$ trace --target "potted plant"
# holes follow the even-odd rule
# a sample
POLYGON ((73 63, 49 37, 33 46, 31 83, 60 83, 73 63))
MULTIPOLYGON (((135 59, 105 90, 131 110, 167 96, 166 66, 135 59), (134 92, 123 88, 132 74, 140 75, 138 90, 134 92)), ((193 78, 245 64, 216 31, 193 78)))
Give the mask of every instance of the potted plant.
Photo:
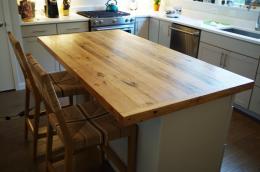
POLYGON ((63 0, 63 4, 62 8, 63 14, 64 16, 68 16, 69 14, 70 6, 70 2, 71 4, 70 0, 63 0))
POLYGON ((161 0, 154 0, 154 11, 159 11, 160 5, 161 0))

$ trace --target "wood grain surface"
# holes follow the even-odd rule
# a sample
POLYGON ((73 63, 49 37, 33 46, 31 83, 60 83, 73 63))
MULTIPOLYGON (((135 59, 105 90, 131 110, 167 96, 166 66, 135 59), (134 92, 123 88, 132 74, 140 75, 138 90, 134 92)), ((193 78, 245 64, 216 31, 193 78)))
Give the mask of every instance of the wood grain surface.
POLYGON ((85 85, 86 89, 98 99, 108 111, 112 112, 115 116, 123 125, 127 125, 139 122, 170 113, 182 109, 216 99, 234 94, 248 89, 253 88, 254 82, 251 80, 191 57, 185 55, 134 35, 118 30, 111 31, 89 32, 82 33, 39 37, 39 41, 43 44, 66 69, 78 78, 85 85))

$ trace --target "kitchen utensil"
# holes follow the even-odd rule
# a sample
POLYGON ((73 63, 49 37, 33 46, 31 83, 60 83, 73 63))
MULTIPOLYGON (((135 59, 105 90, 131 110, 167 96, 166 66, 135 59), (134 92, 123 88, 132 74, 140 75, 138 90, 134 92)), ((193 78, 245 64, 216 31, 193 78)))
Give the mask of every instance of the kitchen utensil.
POLYGON ((106 11, 117 12, 118 10, 117 1, 115 0, 108 0, 106 4, 105 3, 106 7, 106 11))

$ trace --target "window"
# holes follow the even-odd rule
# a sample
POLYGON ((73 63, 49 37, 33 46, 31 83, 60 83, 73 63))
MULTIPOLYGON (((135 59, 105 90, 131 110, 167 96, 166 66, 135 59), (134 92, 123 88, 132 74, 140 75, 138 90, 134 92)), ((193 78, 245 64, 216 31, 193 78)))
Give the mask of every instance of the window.
POLYGON ((234 5, 245 5, 245 1, 247 0, 233 0, 234 5))

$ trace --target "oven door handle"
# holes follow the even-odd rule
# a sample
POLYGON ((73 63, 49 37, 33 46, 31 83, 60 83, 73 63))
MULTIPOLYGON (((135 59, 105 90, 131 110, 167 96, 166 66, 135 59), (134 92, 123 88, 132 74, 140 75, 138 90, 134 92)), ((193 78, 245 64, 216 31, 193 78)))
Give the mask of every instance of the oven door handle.
POLYGON ((99 28, 98 28, 93 29, 97 31, 108 30, 114 30, 118 29, 123 30, 129 30, 132 28, 128 27, 101 27, 99 28))
POLYGON ((194 36, 199 36, 200 33, 198 32, 190 32, 180 29, 173 27, 169 27, 169 29, 181 32, 187 34, 194 36))

